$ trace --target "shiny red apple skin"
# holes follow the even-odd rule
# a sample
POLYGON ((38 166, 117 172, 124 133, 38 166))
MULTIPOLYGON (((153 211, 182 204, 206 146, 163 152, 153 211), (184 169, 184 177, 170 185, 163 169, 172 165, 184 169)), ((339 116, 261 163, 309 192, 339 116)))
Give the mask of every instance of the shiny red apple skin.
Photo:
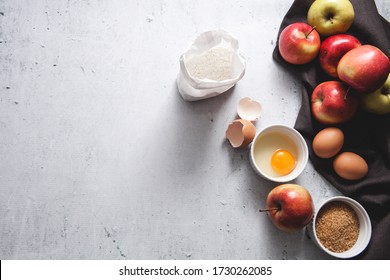
POLYGON ((273 224, 282 231, 290 232, 297 231, 305 227, 312 219, 314 212, 314 207, 311 195, 307 189, 299 185, 293 184, 282 184, 271 190, 267 197, 266 205, 269 210, 267 213, 273 224), (278 210, 271 210, 276 209, 278 210))
POLYGON ((282 31, 279 36, 278 45, 279 51, 283 59, 287 62, 293 64, 305 64, 315 59, 319 52, 321 42, 319 33, 309 25, 303 22, 296 22, 285 27, 282 31))
POLYGON ((338 77, 352 87, 352 88, 361 93, 370 93, 378 89, 384 84, 390 71, 390 62, 388 57, 377 47, 370 45, 362 45, 362 46, 352 49, 343 56, 340 61, 337 68, 338 77))
POLYGON ((338 81, 326 81, 316 86, 316 87, 313 91, 311 98, 311 104, 312 114, 316 120, 323 124, 338 124, 346 122, 353 118, 358 108, 358 99, 345 83, 338 81))
POLYGON ((338 35, 333 35, 326 38, 321 44, 319 54, 319 63, 321 68, 329 75, 333 77, 338 77, 337 72, 337 67, 340 60, 347 52, 362 45, 356 37, 348 34, 336 34, 338 35))

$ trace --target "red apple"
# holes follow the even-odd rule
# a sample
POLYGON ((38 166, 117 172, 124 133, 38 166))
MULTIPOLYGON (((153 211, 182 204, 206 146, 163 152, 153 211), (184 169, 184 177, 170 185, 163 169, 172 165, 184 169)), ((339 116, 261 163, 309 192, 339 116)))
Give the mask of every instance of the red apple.
POLYGON ((322 69, 329 75, 333 77, 337 77, 337 66, 341 58, 349 51, 357 47, 361 46, 360 41, 355 37, 351 35, 345 34, 339 34, 327 37, 321 44, 319 55, 319 63, 322 69))
POLYGON ((348 84, 357 91, 363 93, 370 93, 381 87, 385 82, 390 71, 390 63, 389 59, 381 50, 374 46, 370 45, 363 45, 351 50, 342 57, 337 68, 337 72, 340 79, 348 84))
POLYGON ((281 230, 289 232, 300 230, 306 226, 312 219, 314 212, 314 207, 311 195, 307 189, 299 185, 293 184, 282 184, 271 190, 266 201, 267 209, 261 209, 260 212, 267 212, 269 217, 275 226, 281 230))
POLYGON ((313 60, 318 54, 320 47, 320 37, 318 33, 314 28, 307 24, 302 22, 296 22, 285 27, 280 34, 278 42, 279 51, 283 59, 287 62, 293 64, 305 64, 313 60))
POLYGON ((326 81, 316 86, 311 97, 311 101, 312 113, 316 120, 324 124, 337 124, 345 122, 353 118, 358 108, 358 99, 350 90, 347 85, 339 81, 326 81))

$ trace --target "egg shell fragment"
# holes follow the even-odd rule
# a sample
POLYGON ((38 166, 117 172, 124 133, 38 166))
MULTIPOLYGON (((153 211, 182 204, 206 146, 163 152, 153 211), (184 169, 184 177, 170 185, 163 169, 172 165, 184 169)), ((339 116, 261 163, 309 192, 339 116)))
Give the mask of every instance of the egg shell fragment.
POLYGON ((237 113, 240 118, 243 119, 250 121, 254 121, 258 119, 261 115, 262 107, 260 103, 248 97, 241 98, 237 106, 237 113))
POLYGON ((321 158, 328 159, 338 154, 342 147, 344 143, 344 135, 341 129, 334 127, 329 127, 324 129, 317 133, 313 140, 312 145, 313 150, 316 155, 321 158))
POLYGON ((363 178, 367 175, 368 171, 368 166, 366 161, 360 156, 354 153, 350 152, 343 152, 336 157, 333 162, 333 166, 334 170, 338 175, 344 179, 349 180, 358 180, 363 178))
POLYGON ((226 131, 226 137, 234 148, 242 148, 247 146, 252 142, 254 138, 256 133, 256 129, 254 125, 249 121, 242 119, 237 119, 232 122, 228 127, 226 131))

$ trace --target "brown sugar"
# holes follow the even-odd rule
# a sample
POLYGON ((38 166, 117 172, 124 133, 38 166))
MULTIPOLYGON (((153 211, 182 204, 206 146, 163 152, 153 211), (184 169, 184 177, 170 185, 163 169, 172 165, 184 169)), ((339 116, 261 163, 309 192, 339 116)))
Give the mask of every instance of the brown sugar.
POLYGON ((338 201, 333 201, 326 204, 319 212, 316 219, 315 225, 317 237, 324 247, 333 252, 340 253, 345 251, 353 247, 357 240, 359 235, 359 220, 355 211, 346 203, 338 201))

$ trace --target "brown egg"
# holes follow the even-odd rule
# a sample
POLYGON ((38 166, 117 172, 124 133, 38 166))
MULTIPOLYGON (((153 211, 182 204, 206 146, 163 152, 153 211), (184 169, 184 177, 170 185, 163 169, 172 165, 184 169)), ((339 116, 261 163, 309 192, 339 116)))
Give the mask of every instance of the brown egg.
POLYGON ((312 147, 313 145, 313 150, 316 155, 321 158, 330 158, 336 155, 341 149, 343 145, 344 141, 344 135, 342 131, 338 128, 333 127, 329 127, 324 129, 317 133, 313 140, 312 147))
POLYGON ((354 153, 350 152, 343 152, 334 159, 333 164, 334 171, 341 177, 347 180, 357 180, 361 179, 367 175, 368 171, 368 166, 365 160, 360 156, 354 153))
POLYGON ((226 137, 234 148, 242 148, 247 146, 252 142, 254 138, 256 133, 256 129, 254 125, 249 121, 241 119, 237 119, 232 122, 228 127, 226 131, 226 137))

